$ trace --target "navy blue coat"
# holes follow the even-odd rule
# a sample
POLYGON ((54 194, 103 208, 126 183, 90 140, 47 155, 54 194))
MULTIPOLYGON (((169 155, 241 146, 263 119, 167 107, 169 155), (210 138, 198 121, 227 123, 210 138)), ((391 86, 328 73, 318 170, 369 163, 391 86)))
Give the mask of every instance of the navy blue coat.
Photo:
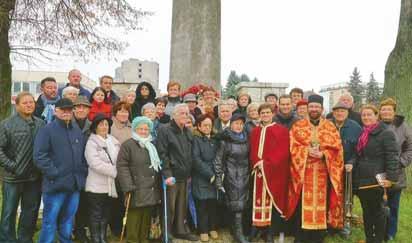
POLYGON ((87 164, 84 157, 85 142, 85 138, 82 132, 76 123, 72 122, 67 125, 62 121, 58 119, 48 124, 39 131, 35 139, 34 146, 34 162, 41 172, 43 176, 42 191, 46 193, 63 192, 72 192, 84 189, 87 173, 87 164))
MULTIPOLYGON (((344 163, 347 164, 353 164, 355 159, 356 159, 356 148, 358 141, 360 135, 362 131, 362 129, 359 124, 355 121, 350 119, 346 119, 346 120, 341 128, 338 128, 340 135, 344 152, 344 163)), ((332 122, 336 125, 336 121, 332 118, 332 122)))

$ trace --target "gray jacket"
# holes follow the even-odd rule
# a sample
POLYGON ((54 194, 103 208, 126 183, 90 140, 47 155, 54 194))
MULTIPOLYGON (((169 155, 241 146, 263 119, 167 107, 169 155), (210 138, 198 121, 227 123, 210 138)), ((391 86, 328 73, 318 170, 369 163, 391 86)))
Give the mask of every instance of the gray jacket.
POLYGON ((16 114, 4 120, 0 124, 0 167, 5 168, 4 181, 11 183, 15 183, 29 181, 33 181, 39 179, 40 173, 34 165, 33 158, 33 149, 34 139, 39 129, 45 125, 44 121, 38 118, 33 116, 31 121, 24 120, 20 115, 16 114))
POLYGON ((407 187, 405 168, 411 164, 412 160, 412 130, 407 124, 404 120, 404 117, 397 115, 394 120, 392 124, 389 124, 389 127, 394 130, 396 137, 397 142, 400 150, 400 155, 399 160, 400 166, 398 182, 394 187, 394 189, 402 189, 407 187))

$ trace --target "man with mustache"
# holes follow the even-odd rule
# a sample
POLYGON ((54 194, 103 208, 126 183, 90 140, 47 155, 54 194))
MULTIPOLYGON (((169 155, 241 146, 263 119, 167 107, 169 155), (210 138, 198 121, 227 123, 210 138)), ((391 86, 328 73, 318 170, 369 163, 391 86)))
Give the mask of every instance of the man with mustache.
POLYGON ((296 122, 292 127, 290 134, 291 168, 290 166, 291 179, 289 185, 287 218, 291 218, 294 214, 298 222, 295 243, 319 243, 323 242, 324 234, 328 226, 333 228, 340 229, 343 227, 343 169, 344 165, 343 160, 343 150, 339 133, 332 122, 322 118, 323 106, 323 97, 316 95, 311 95, 308 99, 308 107, 309 119, 303 119, 296 122))

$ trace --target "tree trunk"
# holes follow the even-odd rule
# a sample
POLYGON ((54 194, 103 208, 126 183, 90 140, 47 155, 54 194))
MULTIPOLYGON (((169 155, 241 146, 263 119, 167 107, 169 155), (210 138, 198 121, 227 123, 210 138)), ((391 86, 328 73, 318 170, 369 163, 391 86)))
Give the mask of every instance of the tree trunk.
POLYGON ((396 98, 398 105, 398 113, 405 115, 408 122, 412 122, 412 47, 412 0, 402 0, 398 34, 395 46, 390 55, 387 61, 385 71, 385 75, 384 96, 396 98))
MULTIPOLYGON (((412 49, 412 0, 402 0, 398 34, 395 46, 390 55, 387 62, 385 72, 385 76, 384 95, 386 96, 395 97, 398 104, 398 113, 405 116, 410 125, 412 122, 412 49)), ((408 183, 411 186, 412 176, 412 169, 410 166, 407 171, 408 183)))
POLYGON ((11 75, 10 47, 9 40, 9 31, 11 19, 10 18, 11 12, 14 8, 16 0, 5 0, 0 3, 0 121, 9 116, 11 109, 11 82, 12 84, 11 75))

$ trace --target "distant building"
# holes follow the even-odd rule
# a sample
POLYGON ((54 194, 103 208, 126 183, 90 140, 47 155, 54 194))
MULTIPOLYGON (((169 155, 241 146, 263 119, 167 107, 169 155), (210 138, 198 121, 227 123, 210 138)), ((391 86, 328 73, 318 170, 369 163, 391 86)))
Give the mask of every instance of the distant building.
MULTIPOLYGON (((12 72, 12 104, 14 104, 14 101, 17 94, 23 91, 27 91, 33 94, 37 98, 41 93, 40 86, 41 80, 47 77, 54 77, 58 84, 59 88, 65 86, 68 81, 67 76, 68 78, 68 72, 39 71, 14 70, 12 72)), ((96 87, 96 82, 90 78, 82 74, 82 78, 81 85, 85 88, 91 91, 96 87)))
MULTIPOLYGON (((326 112, 330 112, 331 111, 333 106, 337 103, 340 97, 341 96, 345 93, 349 93, 348 83, 344 82, 340 82, 342 83, 338 83, 322 86, 319 92, 320 95, 324 97, 324 107, 326 112)), ((384 84, 382 83, 378 83, 378 84, 382 91, 383 89, 384 84)), ((362 104, 366 103, 366 97, 362 97, 362 104)), ((366 91, 366 86, 365 89, 366 91)))
POLYGON ((332 108, 338 101, 341 95, 348 92, 348 84, 345 82, 340 82, 342 83, 338 83, 322 86, 319 92, 320 95, 324 97, 324 109, 326 112, 330 112, 332 108))
POLYGON ((288 83, 277 83, 255 82, 241 82, 235 87, 239 94, 239 92, 243 92, 248 93, 251 97, 252 101, 260 103, 264 102, 264 96, 269 93, 274 93, 279 96, 285 94, 287 89, 289 85, 288 83))
POLYGON ((113 88, 120 94, 129 89, 135 89, 140 82, 145 81, 151 83, 156 92, 159 93, 159 64, 156 62, 154 62, 132 58, 127 60, 122 61, 121 66, 115 69, 115 79, 113 84, 113 88))

